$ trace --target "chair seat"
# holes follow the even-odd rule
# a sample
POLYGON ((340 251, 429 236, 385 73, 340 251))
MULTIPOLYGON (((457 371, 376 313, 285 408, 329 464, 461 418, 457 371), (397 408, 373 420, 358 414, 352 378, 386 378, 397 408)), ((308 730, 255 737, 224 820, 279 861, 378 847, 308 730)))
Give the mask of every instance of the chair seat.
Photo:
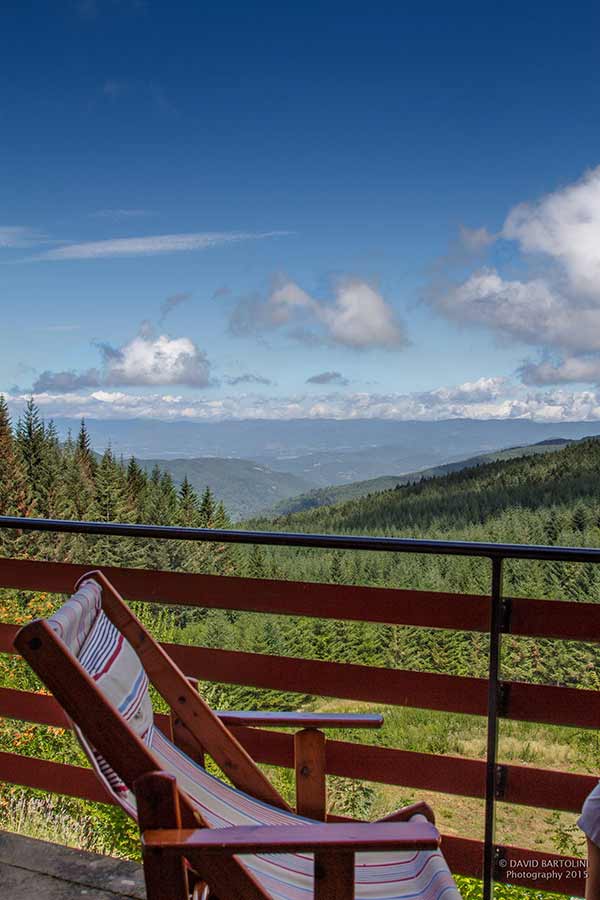
MULTIPOLYGON (((310 820, 262 802, 229 785, 207 772, 170 741, 157 727, 153 726, 144 739, 164 770, 175 776, 179 788, 188 795, 210 827, 223 828, 233 825, 297 825, 303 822, 311 824, 310 820)), ((356 855, 355 900, 406 900, 413 897, 422 900, 460 900, 460 895, 441 851, 412 851, 392 853, 362 853, 356 855)), ((313 854, 244 855, 242 862, 275 900, 306 900, 313 896, 313 854)), ((115 790, 98 764, 92 749, 83 737, 79 735, 85 750, 106 786, 129 814, 135 817, 135 796, 129 791, 115 790)), ((425 819, 421 816, 414 816, 414 821, 425 819)))

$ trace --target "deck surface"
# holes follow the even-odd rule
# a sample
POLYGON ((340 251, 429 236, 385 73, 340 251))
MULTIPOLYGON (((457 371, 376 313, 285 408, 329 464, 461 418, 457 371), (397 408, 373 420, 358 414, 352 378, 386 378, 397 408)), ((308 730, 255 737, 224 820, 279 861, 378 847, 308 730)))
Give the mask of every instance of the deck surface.
POLYGON ((0 831, 0 896, 17 900, 31 900, 38 897, 47 900, 74 900, 78 898, 86 900, 117 900, 124 897, 133 900, 145 900, 142 868, 135 863, 68 848, 54 844, 0 831))

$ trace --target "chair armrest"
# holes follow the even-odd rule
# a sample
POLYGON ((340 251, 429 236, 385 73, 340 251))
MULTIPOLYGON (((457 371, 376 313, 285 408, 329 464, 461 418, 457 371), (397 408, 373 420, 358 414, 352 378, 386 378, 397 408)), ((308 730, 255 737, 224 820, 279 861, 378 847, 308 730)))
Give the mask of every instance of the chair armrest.
POLYGON ((372 729, 381 728, 384 723, 383 715, 377 714, 330 714, 286 712, 234 711, 225 711, 217 710, 216 713, 223 723, 230 727, 238 726, 261 727, 299 727, 304 729, 311 728, 321 729, 326 728, 343 728, 352 729, 359 728, 372 729))
POLYGON ((230 856, 259 853, 319 852, 327 851, 358 852, 381 852, 405 850, 436 850, 441 842, 440 834, 431 823, 419 821, 392 823, 335 823, 308 825, 253 826, 235 826, 211 829, 166 829, 145 831, 142 840, 145 849, 155 849, 168 854, 182 854, 193 864, 195 857, 210 854, 230 856))
MULTIPOLYGON (((350 729, 359 728, 381 728, 385 722, 382 714, 332 714, 289 712, 233 711, 214 710, 215 714, 219 717, 224 724, 230 727, 240 726, 255 727, 287 727, 314 728, 346 728, 350 729)), ((186 676, 192 686, 198 690, 198 679, 193 676, 186 676)))

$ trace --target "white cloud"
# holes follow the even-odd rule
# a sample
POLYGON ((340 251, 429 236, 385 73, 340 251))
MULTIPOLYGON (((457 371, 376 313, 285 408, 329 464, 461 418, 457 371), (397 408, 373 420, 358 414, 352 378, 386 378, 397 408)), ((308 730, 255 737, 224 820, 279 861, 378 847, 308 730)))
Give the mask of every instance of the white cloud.
POLYGON ((466 382, 457 386, 438 388, 420 395, 425 403, 434 406, 439 405, 484 403, 506 398, 506 390, 511 386, 507 378, 499 376, 493 377, 482 377, 473 382, 466 382))
POLYGON ((318 303, 308 294, 294 282, 284 281, 272 291, 267 300, 265 314, 270 324, 275 326, 288 323, 298 310, 306 310, 317 311, 318 303))
POLYGON ((553 259, 564 269, 573 289, 578 293, 600 301, 600 166, 588 173, 579 181, 544 197, 537 204, 521 204, 510 212, 504 224, 503 233, 505 238, 518 241, 523 252, 545 254, 553 259))
POLYGON ((397 318, 392 308, 372 285, 361 279, 344 278, 334 284, 332 300, 322 301, 313 297, 292 280, 280 280, 265 300, 253 297, 242 300, 233 311, 230 322, 230 327, 234 334, 244 334, 296 324, 288 333, 291 337, 307 342, 327 341, 359 349, 365 349, 370 347, 397 348, 407 345, 404 327, 397 318))
POLYGON ((287 232, 274 231, 259 233, 233 232, 225 233, 213 232, 163 235, 112 239, 99 241, 65 245, 48 251, 36 257, 30 257, 27 261, 58 261, 140 256, 167 253, 204 250, 213 247, 242 241, 263 239, 287 234, 287 232))
POLYGON ((495 269, 487 268, 474 273, 462 284, 437 298, 437 306, 448 316, 460 322, 487 326, 496 332, 530 344, 568 348, 580 351, 600 350, 600 307, 575 305, 569 298, 560 293, 545 280, 539 278, 528 281, 504 280, 495 269))
POLYGON ((204 388, 210 381, 210 366, 206 355, 189 337, 171 338, 166 335, 154 336, 143 331, 118 350, 103 347, 105 369, 104 380, 106 384, 123 385, 153 385, 182 384, 204 388))
POLYGON ((172 338, 164 334, 156 335, 148 324, 144 323, 138 335, 117 349, 108 344, 98 344, 102 359, 102 366, 81 372, 69 371, 45 371, 38 376, 32 389, 35 394, 64 394, 73 393, 87 387, 182 385, 202 388, 210 385, 210 363, 205 353, 188 337, 172 338))
MULTIPOLYGON (((303 418, 380 418, 399 421, 468 418, 482 420, 493 418, 520 418, 551 422, 578 421, 600 421, 600 392, 592 390, 575 392, 562 389, 532 391, 505 378, 497 377, 416 393, 328 393, 318 396, 305 394, 283 397, 246 394, 227 396, 211 399, 179 394, 135 394, 103 387, 92 391, 63 394, 51 391, 42 391, 35 394, 35 399, 45 416, 103 418, 154 418, 162 420, 288 419, 303 418)), ((18 415, 28 394, 14 392, 6 397, 13 411, 18 415)))
MULTIPOLYGON (((573 382, 600 382, 600 166, 576 182, 541 198, 537 203, 518 205, 509 212, 499 238, 517 242, 525 264, 535 264, 537 271, 534 277, 506 279, 493 267, 474 272, 458 286, 431 289, 428 300, 449 318, 463 324, 483 326, 501 338, 520 341, 538 349, 540 360, 528 360, 518 371, 526 384, 555 384, 573 382)), ((492 242, 492 236, 484 229, 473 230, 462 228, 461 233, 462 243, 476 249, 492 242)))
POLYGON ((335 292, 335 302, 331 305, 321 304, 316 313, 327 327, 333 340, 340 343, 358 348, 375 346, 391 348, 405 346, 407 341, 404 329, 395 318, 393 310, 384 300, 378 291, 366 282, 357 280, 348 280, 338 283, 335 292))

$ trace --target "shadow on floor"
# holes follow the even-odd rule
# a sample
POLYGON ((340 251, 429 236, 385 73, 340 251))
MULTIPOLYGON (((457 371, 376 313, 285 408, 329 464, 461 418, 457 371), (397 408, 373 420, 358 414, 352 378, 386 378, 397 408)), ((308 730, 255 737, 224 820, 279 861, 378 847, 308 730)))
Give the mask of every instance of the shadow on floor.
POLYGON ((0 831, 0 896, 17 900, 30 900, 37 897, 46 900, 74 900, 79 897, 88 900, 117 900, 124 897, 133 900, 145 900, 145 896, 142 868, 135 863, 68 848, 54 844, 0 831))

